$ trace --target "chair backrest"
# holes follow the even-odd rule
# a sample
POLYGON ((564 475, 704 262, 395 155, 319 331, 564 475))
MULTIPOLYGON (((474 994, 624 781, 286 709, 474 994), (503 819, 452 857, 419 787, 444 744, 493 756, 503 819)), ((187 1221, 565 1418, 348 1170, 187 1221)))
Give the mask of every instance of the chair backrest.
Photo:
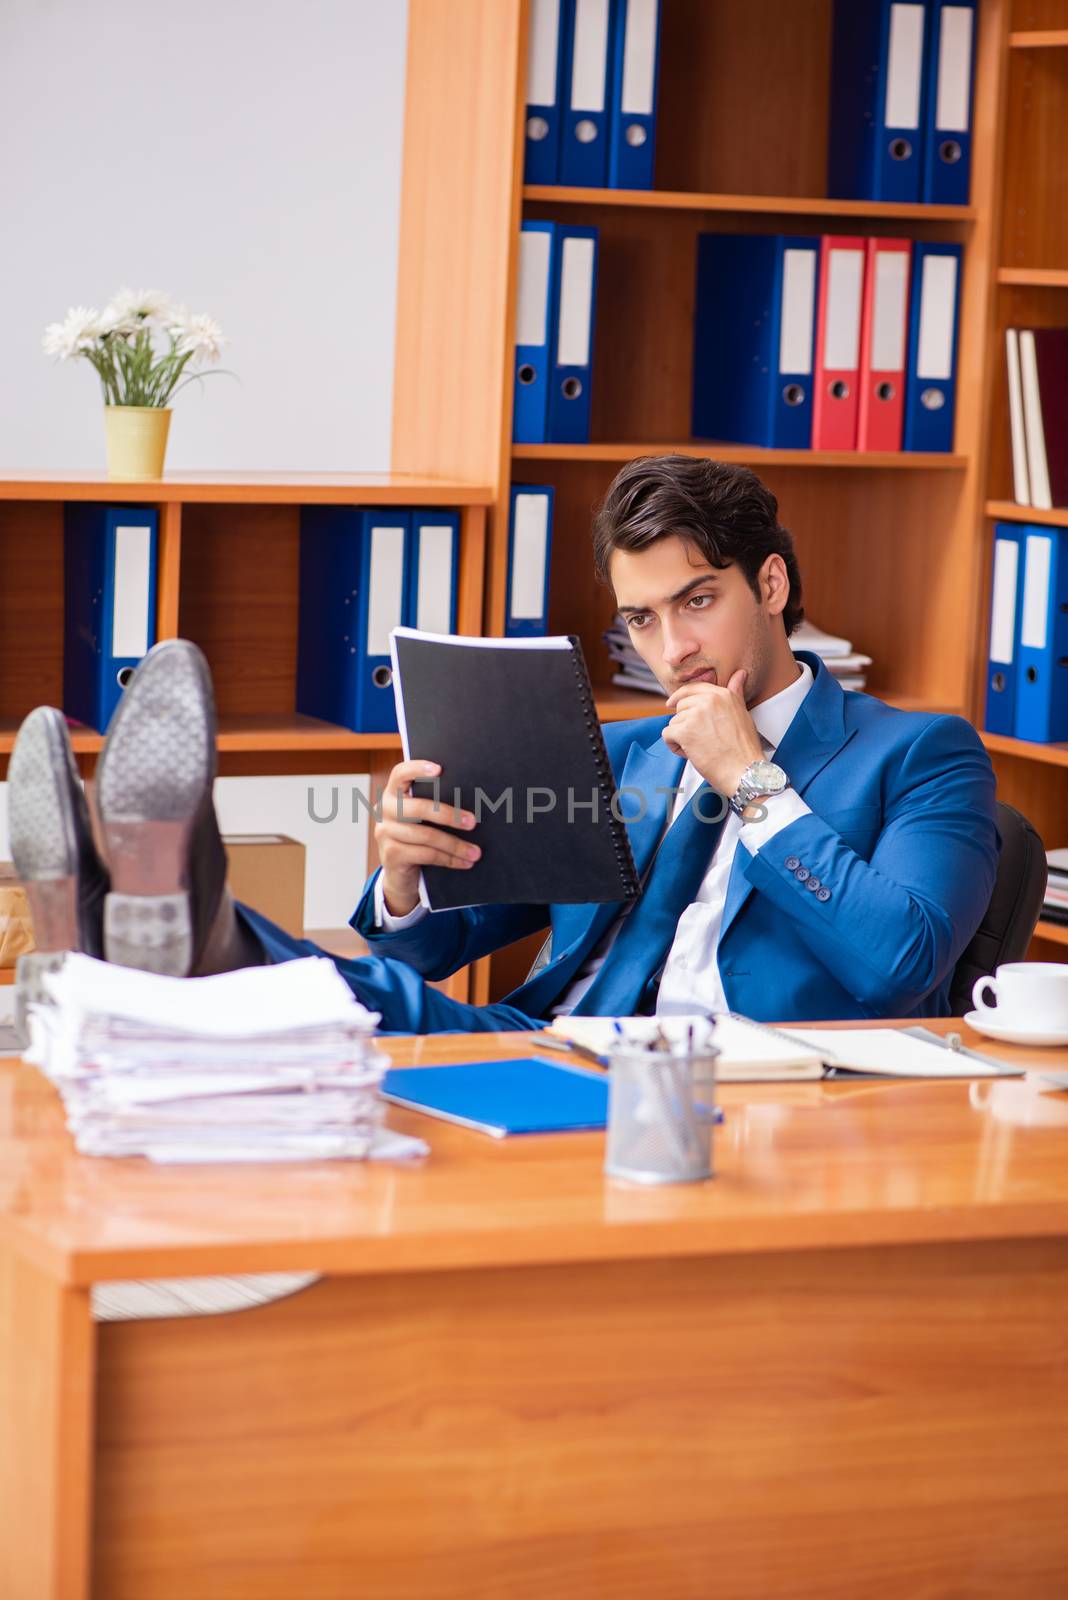
POLYGON ((977 978, 992 973, 999 964, 1024 958, 1042 907, 1047 879, 1047 866, 1043 842, 1030 821, 1008 803, 996 801, 996 821, 1002 842, 994 888, 982 923, 956 964, 950 987, 951 1015, 960 1016, 972 1009, 972 989, 977 978))

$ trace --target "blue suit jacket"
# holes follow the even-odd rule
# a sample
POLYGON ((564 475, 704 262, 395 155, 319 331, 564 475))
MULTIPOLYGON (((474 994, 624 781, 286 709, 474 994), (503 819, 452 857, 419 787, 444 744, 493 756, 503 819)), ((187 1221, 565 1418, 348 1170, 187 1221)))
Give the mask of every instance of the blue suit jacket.
MULTIPOLYGON (((765 1021, 949 1014, 948 989, 954 965, 982 920, 992 892, 1000 843, 995 822, 995 781, 988 755, 972 726, 959 716, 903 712, 865 694, 843 691, 816 655, 803 653, 815 679, 774 757, 813 812, 792 822, 753 855, 739 841, 729 878, 717 959, 729 1008, 765 1021), (826 896, 806 889, 808 877, 819 878, 826 896)), ((506 1000, 531 1017, 547 1017, 618 913, 619 905, 495 906, 434 913, 407 931, 387 935, 374 927, 372 876, 351 922, 377 954, 400 958, 433 981, 534 931, 552 925, 551 958, 506 1000)), ((669 798, 656 791, 678 783, 684 764, 660 738, 667 716, 606 725, 604 733, 617 784, 646 796, 645 815, 627 826, 638 871, 644 873, 663 830, 669 798)), ((621 809, 638 812, 637 802, 627 795, 621 809)))

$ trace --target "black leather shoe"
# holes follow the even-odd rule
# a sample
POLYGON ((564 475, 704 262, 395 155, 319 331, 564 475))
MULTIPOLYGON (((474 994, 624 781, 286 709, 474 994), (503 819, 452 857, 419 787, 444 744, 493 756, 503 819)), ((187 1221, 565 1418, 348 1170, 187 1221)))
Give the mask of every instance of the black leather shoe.
POLYGON ((167 975, 187 977, 262 962, 259 946, 238 921, 226 886, 227 860, 213 805, 213 784, 216 772, 216 718, 210 673, 202 651, 186 640, 169 640, 155 646, 138 666, 112 718, 96 772, 96 804, 112 883, 104 907, 104 952, 110 962, 167 975))
POLYGON ((44 1000, 43 975, 58 968, 66 951, 79 951, 98 957, 103 954, 102 913, 109 877, 95 848, 85 796, 78 777, 65 718, 56 708, 42 706, 32 711, 19 728, 9 765, 9 832, 12 857, 29 900, 37 951, 18 959, 17 1019, 23 1033, 26 1003, 44 1000))

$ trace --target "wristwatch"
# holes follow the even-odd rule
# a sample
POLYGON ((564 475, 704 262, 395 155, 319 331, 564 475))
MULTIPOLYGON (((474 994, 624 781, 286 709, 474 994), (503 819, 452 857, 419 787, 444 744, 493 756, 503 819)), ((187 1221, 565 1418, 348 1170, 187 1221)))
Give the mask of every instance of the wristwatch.
POLYGON ((789 778, 785 771, 773 762, 762 758, 751 763, 743 773, 736 791, 729 801, 731 808, 741 816, 747 806, 767 797, 780 793, 789 786, 789 778))

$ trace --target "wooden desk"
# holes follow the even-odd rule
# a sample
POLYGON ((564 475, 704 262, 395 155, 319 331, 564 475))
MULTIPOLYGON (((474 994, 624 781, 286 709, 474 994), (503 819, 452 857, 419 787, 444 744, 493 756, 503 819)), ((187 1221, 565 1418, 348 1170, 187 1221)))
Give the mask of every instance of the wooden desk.
MULTIPOLYGON (((497 1141, 400 1112, 394 1124, 428 1135, 433 1155, 420 1167, 334 1165, 177 1171, 73 1155, 54 1093, 31 1069, 0 1066, 0 1407, 5 1600, 341 1600, 514 1600, 548 1596, 869 1600, 943 1596, 1050 1597, 1068 1592, 1068 1096, 1039 1096, 1036 1081, 727 1087, 713 1183, 648 1191, 604 1179, 599 1135, 497 1141), (110 1278, 315 1268, 325 1279, 290 1299, 226 1317, 93 1325, 88 1286, 110 1278)), ((391 1049, 399 1063, 528 1051, 527 1036, 425 1039, 391 1049)), ((1034 1065, 1068 1067, 1068 1052, 1032 1052, 1034 1065)))

